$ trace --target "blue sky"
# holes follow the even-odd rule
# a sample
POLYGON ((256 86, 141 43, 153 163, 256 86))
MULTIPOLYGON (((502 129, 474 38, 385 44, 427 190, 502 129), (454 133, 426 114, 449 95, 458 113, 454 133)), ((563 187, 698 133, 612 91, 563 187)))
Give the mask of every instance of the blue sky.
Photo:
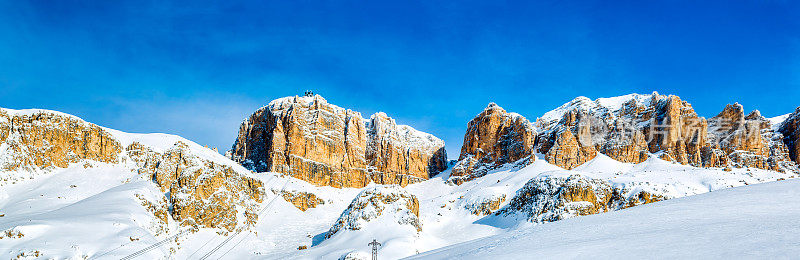
POLYGON ((359 111, 366 116, 381 110, 403 123, 444 138, 450 158, 457 157, 467 122, 492 101, 531 120, 579 95, 594 98, 655 91, 678 95, 692 103, 700 115, 715 116, 727 103, 740 102, 746 110, 759 109, 766 117, 792 112, 800 103, 800 3, 793 1, 581 1, 262 1, 221 3, 198 1, 22 1, 0 0, 0 107, 52 109, 74 114, 97 124, 129 132, 163 132, 181 135, 201 144, 229 149, 242 119, 274 98, 299 94, 310 88, 332 103, 359 111))

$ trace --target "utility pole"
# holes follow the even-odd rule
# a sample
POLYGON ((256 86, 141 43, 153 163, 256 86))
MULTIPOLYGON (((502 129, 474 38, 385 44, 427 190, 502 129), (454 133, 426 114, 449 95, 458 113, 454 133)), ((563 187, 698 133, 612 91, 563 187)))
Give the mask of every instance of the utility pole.
POLYGON ((381 246, 381 244, 374 239, 373 240, 373 241, 367 245, 373 246, 372 247, 372 260, 377 260, 377 254, 378 246, 381 246))

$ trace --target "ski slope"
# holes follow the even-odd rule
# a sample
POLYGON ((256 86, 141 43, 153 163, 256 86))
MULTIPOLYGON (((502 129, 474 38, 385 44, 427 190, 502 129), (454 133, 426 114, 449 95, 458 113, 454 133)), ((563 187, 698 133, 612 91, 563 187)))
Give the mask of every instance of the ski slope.
POLYGON ((716 259, 743 258, 758 259, 777 258, 782 259, 797 258, 800 249, 800 180, 795 179, 734 188, 660 202, 609 213, 581 217, 539 225, 447 247, 413 256, 408 259, 560 259, 571 258, 594 259, 632 259, 636 258, 657 259, 716 259))

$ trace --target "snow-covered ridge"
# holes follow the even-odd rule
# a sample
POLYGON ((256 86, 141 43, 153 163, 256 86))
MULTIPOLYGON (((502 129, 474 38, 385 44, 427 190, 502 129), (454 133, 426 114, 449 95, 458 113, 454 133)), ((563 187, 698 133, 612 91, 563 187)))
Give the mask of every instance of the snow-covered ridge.
POLYGON ((389 132, 389 136, 396 139, 402 144, 406 145, 410 148, 419 149, 431 153, 437 149, 444 146, 444 141, 428 133, 420 131, 408 125, 396 124, 395 119, 391 118, 384 112, 378 112, 370 116, 370 119, 364 119, 363 121, 367 129, 381 131, 385 128, 395 126, 389 132), (390 123, 387 125, 381 125, 381 123, 390 123))
POLYGON ((656 91, 651 94, 636 94, 636 93, 613 97, 604 98, 600 98, 593 100, 584 96, 580 96, 564 104, 553 110, 547 112, 536 120, 543 125, 549 125, 559 120, 568 112, 573 110, 590 111, 595 111, 599 114, 606 113, 613 113, 618 111, 622 108, 624 104, 633 100, 636 106, 649 106, 654 97, 661 97, 656 91))
POLYGON ((225 157, 214 151, 178 135, 162 133, 130 133, 98 125, 87 121, 80 117, 70 114, 58 111, 45 109, 12 109, 0 107, 0 111, 7 113, 10 116, 33 116, 39 114, 50 114, 72 119, 76 120, 81 123, 87 125, 97 126, 111 134, 115 140, 120 143, 122 147, 126 147, 132 143, 137 142, 150 147, 159 152, 162 152, 170 148, 177 142, 183 142, 190 146, 194 151, 200 151, 204 157, 220 159, 224 159, 225 157))
POLYGON ((776 131, 778 130, 783 123, 784 122, 792 115, 792 113, 788 113, 786 114, 774 117, 768 118, 767 119, 770 123, 772 125, 772 129, 776 131))
POLYGON ((53 110, 41 109, 14 109, 4 108, 0 107, 0 111, 5 113, 12 117, 15 116, 32 116, 38 114, 50 114, 72 119, 79 121, 83 123, 89 123, 77 116, 62 112, 53 110))
MULTIPOLYGON (((289 96, 275 99, 269 102, 269 104, 259 109, 268 109, 274 112, 286 109, 292 105, 299 105, 307 107, 310 107, 316 104, 323 104, 337 112, 343 112, 349 110, 330 103, 323 97, 320 95, 316 94, 312 96, 289 96)), ((361 122, 362 120, 369 129, 370 127, 370 123, 376 118, 389 118, 392 123, 396 125, 399 135, 405 137, 408 141, 419 140, 425 140, 444 145, 443 141, 431 134, 416 129, 408 125, 396 124, 395 120, 387 115, 385 112, 380 111, 373 114, 368 118, 361 117, 361 122)), ((248 119, 243 120, 247 121, 248 119)))

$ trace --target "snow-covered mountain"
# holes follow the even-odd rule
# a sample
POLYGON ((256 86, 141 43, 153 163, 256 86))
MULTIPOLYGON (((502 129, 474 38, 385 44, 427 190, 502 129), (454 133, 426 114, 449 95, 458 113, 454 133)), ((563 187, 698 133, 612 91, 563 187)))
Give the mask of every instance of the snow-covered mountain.
MULTIPOLYGON (((544 237, 581 229, 597 230, 615 219, 658 218, 664 211, 636 213, 639 208, 684 207, 683 200, 672 199, 765 182, 783 181, 761 186, 755 200, 781 201, 785 193, 761 192, 765 187, 785 188, 798 183, 785 181, 799 176, 795 161, 799 112, 768 120, 756 112, 746 115, 738 104, 728 106, 718 116, 707 120, 696 115, 689 104, 676 97, 654 94, 596 99, 578 98, 532 122, 493 103, 467 124, 461 155, 453 167, 444 170, 443 141, 433 136, 396 123, 382 112, 365 119, 358 113, 330 104, 320 96, 282 98, 257 111, 243 123, 232 151, 226 156, 178 136, 163 134, 131 134, 95 125, 73 116, 53 111, 0 109, 0 256, 11 258, 35 257, 104 259, 109 258, 338 259, 370 259, 370 241, 378 240, 381 260, 418 256, 446 258, 458 256, 491 257, 476 251, 486 245, 499 244, 510 249, 529 242, 517 235, 550 230, 544 237), (476 241, 427 254, 420 253, 472 240, 476 241), (578 223, 578 229, 571 229, 563 223, 578 223)), ((713 199, 684 206, 709 210, 713 199)), ((657 228, 651 234, 679 235, 657 228)), ((789 247, 776 246, 775 257, 789 247)), ((644 223, 633 230, 656 228, 644 223)), ((671 219, 659 219, 653 223, 666 223, 671 219)), ((791 236, 784 243, 798 243, 791 236)))
POLYGON ((795 179, 740 187, 652 204, 612 213, 582 217, 521 229, 451 246, 414 256, 409 259, 518 259, 531 258, 554 259, 642 259, 692 259, 696 258, 709 259, 795 259, 800 246, 797 235, 800 230, 800 181, 795 179))

